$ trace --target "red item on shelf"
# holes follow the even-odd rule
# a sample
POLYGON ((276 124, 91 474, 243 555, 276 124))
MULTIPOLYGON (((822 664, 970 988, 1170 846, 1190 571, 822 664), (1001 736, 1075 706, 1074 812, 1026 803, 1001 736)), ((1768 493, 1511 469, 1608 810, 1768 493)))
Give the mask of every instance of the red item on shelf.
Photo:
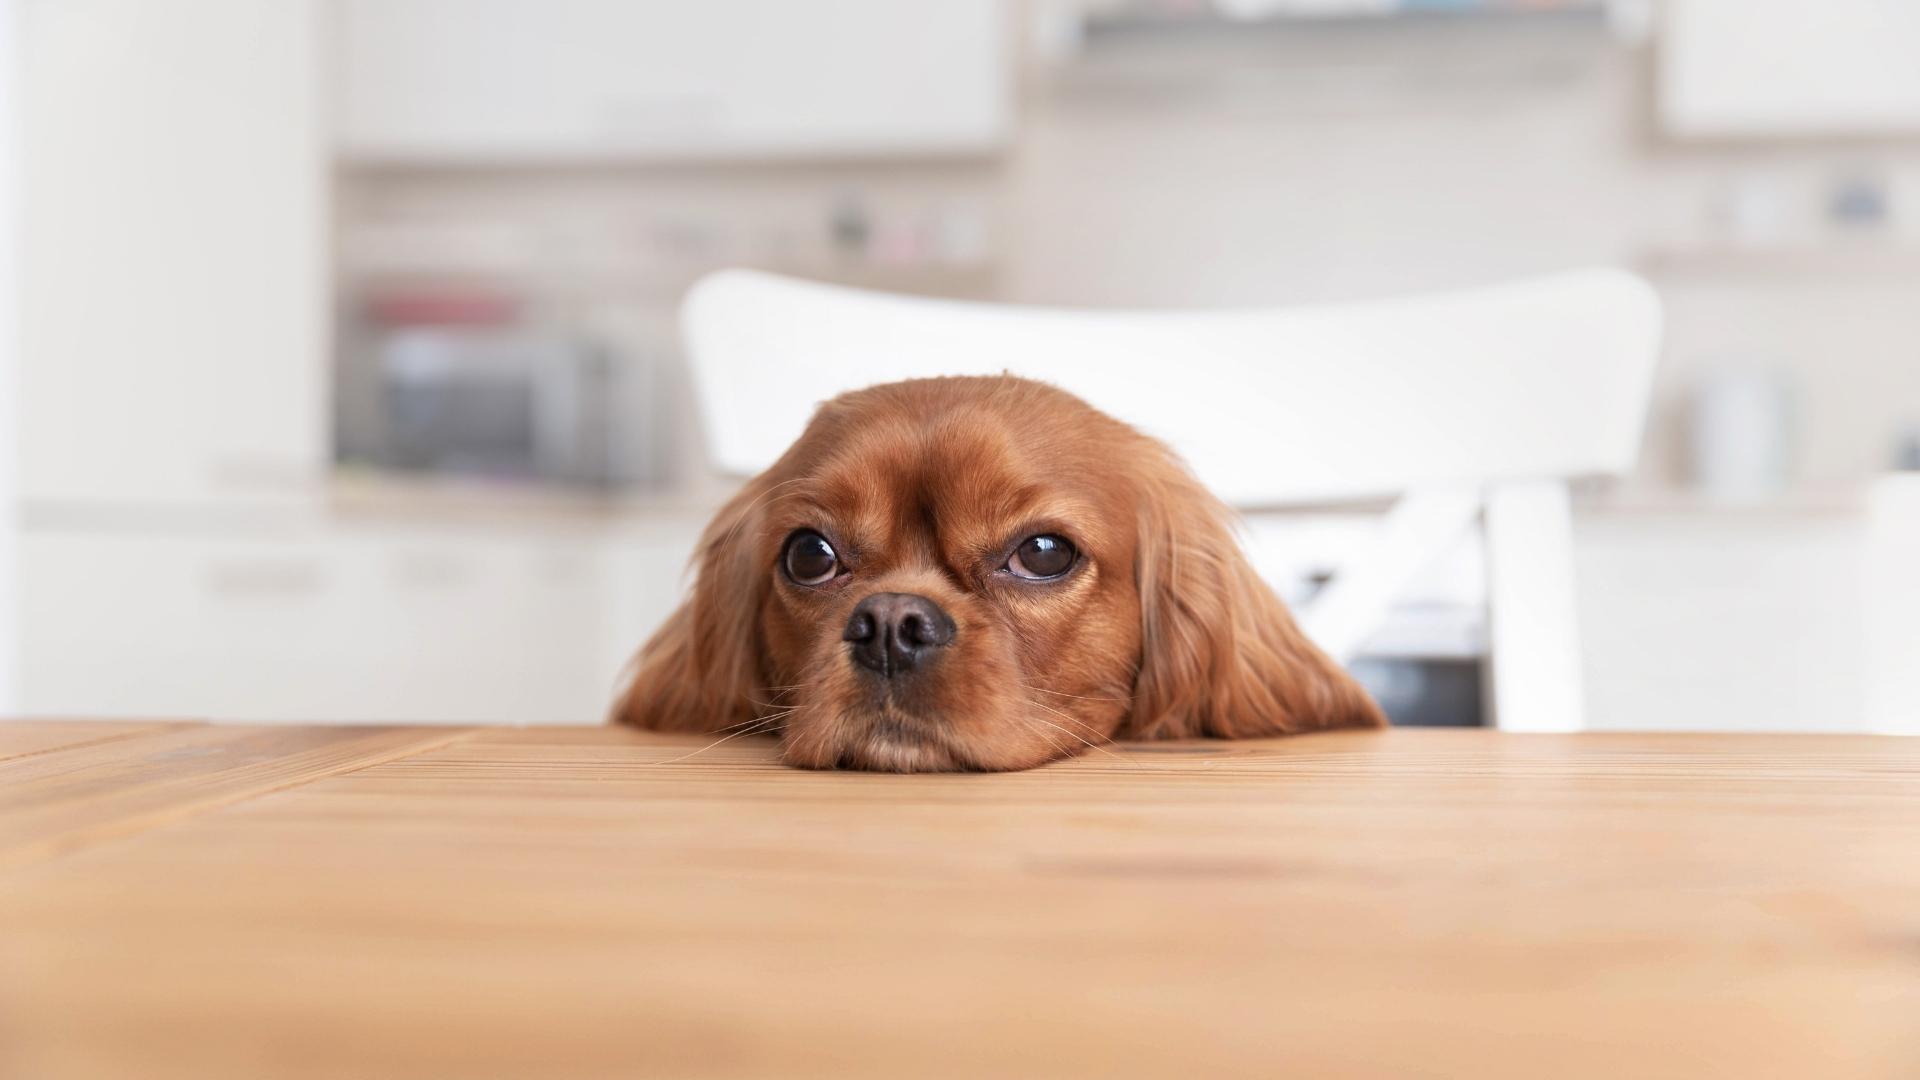
POLYGON ((520 306, 517 300, 495 293, 427 292, 409 292, 373 296, 366 301, 366 308, 369 319, 390 326, 497 326, 510 324, 518 319, 520 306))

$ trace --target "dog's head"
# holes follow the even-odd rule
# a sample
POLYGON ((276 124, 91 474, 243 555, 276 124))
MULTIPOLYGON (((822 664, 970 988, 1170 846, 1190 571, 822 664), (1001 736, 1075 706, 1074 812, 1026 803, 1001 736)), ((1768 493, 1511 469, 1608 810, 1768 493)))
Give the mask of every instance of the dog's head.
POLYGON ((907 771, 1024 768, 1118 737, 1247 736, 1383 723, 1377 707, 1351 679, 1303 637, 1280 602, 1247 564, 1232 534, 1230 515, 1161 444, 1053 387, 1012 377, 917 379, 849 393, 824 404, 796 445, 722 509, 702 538, 693 595, 642 651, 618 715, 629 722, 664 730, 777 732, 793 765, 907 771))

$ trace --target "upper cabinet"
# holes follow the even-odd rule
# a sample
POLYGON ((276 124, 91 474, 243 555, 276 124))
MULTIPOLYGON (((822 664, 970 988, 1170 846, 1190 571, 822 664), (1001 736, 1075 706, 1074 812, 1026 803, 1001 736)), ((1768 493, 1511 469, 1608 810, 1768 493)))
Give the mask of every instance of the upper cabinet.
POLYGON ((1681 137, 1816 137, 1920 132, 1920 2, 1905 0, 1672 0, 1666 4, 1660 52, 1660 109, 1664 128, 1681 137))
POLYGON ((1008 32, 1002 0, 804 0, 702 0, 674 3, 621 0, 335 0, 336 138, 345 158, 366 161, 478 161, 863 156, 976 153, 996 148, 1008 127, 1008 32))
POLYGON ((20 490, 27 500, 61 503, 159 504, 302 501, 314 496, 328 460, 324 370, 328 331, 326 158, 323 128, 319 0, 33 0, 21 10, 20 49, 19 384, 20 490))

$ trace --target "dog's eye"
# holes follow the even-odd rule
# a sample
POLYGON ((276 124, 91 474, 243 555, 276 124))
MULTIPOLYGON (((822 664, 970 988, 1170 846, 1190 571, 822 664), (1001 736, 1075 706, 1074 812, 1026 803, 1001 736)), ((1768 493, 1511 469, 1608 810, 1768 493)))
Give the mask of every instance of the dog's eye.
POLYGON ((820 534, 810 531, 802 531, 794 534, 786 544, 783 561, 787 574, 795 583, 805 586, 814 586, 823 584, 835 577, 839 568, 838 558, 830 544, 820 534))
POLYGON ((1027 539, 1019 545, 1009 559, 1005 569, 1019 577, 1034 580, 1056 578, 1073 566, 1076 551, 1072 544, 1064 538, 1056 535, 1039 535, 1027 539))

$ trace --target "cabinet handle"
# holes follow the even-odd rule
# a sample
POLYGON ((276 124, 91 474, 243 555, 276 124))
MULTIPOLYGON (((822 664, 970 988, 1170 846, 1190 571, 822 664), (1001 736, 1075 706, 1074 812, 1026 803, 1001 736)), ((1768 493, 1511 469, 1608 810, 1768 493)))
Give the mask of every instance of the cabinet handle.
POLYGON ((324 484, 324 470, 309 460, 260 456, 225 455, 211 460, 207 466, 208 480, 213 487, 226 490, 256 492, 305 492, 318 490, 324 484))
POLYGON ((410 590, 437 591, 456 590, 468 586, 475 576, 473 569, 459 552, 415 550, 396 553, 389 564, 390 581, 397 587, 410 590))
POLYGON ((250 597, 288 597, 315 593, 323 586, 322 568, 311 560, 239 560, 210 564, 203 573, 203 583, 209 591, 220 595, 250 597))

